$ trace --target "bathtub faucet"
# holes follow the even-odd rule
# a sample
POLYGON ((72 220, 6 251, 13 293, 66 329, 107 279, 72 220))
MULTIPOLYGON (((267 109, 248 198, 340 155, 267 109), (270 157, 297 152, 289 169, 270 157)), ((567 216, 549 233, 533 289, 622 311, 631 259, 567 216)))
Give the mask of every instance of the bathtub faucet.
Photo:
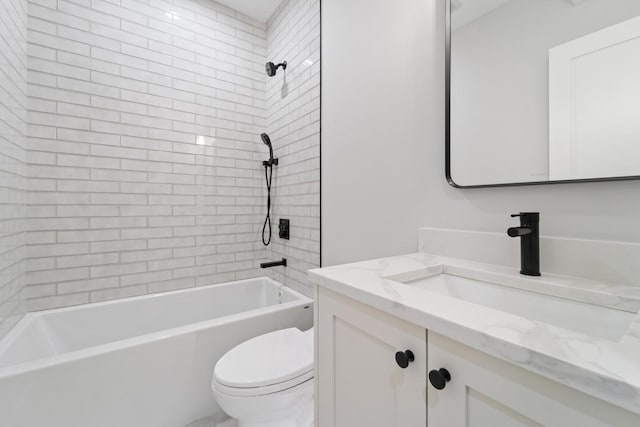
POLYGON ((286 258, 282 258, 282 260, 278 261, 269 262, 261 263, 260 266, 262 268, 269 268, 273 267, 282 266, 286 267, 287 266, 287 262, 286 258))

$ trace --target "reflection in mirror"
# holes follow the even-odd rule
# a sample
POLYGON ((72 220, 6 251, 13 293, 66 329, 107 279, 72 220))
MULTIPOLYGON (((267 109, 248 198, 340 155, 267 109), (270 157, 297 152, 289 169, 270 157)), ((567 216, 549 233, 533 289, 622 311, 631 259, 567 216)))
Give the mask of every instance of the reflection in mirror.
POLYGON ((460 186, 470 186, 640 176, 640 0, 451 0, 450 159, 450 179, 460 186))

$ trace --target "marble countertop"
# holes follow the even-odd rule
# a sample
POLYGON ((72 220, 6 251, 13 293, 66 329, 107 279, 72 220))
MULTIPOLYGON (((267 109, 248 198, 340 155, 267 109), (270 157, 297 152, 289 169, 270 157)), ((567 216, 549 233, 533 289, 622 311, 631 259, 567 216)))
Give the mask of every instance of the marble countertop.
POLYGON ((544 273, 540 278, 524 278, 517 269, 428 254, 413 254, 310 270, 309 277, 312 282, 464 344, 631 411, 640 415, 640 308, 640 287, 610 284, 544 273), (500 277, 503 282, 515 287, 545 294, 550 290, 559 297, 634 313, 629 327, 619 340, 609 340, 515 315, 401 283, 431 270, 436 274, 446 265, 454 276, 456 267, 473 273, 475 280, 493 282, 492 278, 500 277))

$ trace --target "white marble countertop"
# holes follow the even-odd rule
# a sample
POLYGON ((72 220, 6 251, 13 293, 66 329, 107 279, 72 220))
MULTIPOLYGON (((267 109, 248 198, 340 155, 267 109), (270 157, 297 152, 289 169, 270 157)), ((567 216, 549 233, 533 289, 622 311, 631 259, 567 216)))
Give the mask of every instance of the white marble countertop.
POLYGON ((530 278, 520 275, 518 269, 426 254, 418 253, 401 256, 310 270, 309 275, 311 282, 330 289, 459 342, 636 413, 640 415, 640 317, 637 313, 640 306, 640 287, 617 285, 543 273, 542 277, 530 278), (457 267, 474 273, 476 279, 491 282, 490 278, 500 277, 503 282, 524 289, 545 294, 551 289, 558 296, 573 300, 635 313, 630 326, 619 340, 609 340, 493 309, 397 282, 425 273, 425 268, 436 271, 444 265, 448 266, 454 275, 457 267))

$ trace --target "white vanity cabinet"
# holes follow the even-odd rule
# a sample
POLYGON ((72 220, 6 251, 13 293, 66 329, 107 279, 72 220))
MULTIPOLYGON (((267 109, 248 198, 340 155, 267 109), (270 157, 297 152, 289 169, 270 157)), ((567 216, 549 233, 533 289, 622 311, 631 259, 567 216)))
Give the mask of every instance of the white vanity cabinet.
POLYGON ((426 427, 427 380, 425 375, 427 363, 426 354, 426 333, 424 329, 323 288, 319 288, 316 303, 316 349, 316 427, 426 427), (397 352, 401 352, 400 361, 409 363, 405 369, 401 368, 396 361, 397 352), (408 350, 413 353, 413 362, 403 358, 408 350))
POLYGON ((535 426, 558 427, 640 427, 640 416, 467 346, 322 287, 318 287, 316 298, 316 427, 514 427, 535 426), (431 371, 438 372, 432 384, 428 377, 431 371), (413 353, 413 362, 405 358, 407 349, 413 353), (443 368, 449 373, 449 381, 440 373, 443 368), (403 368, 396 362, 396 353, 400 353, 400 361, 403 368), (445 387, 439 390, 433 384, 445 387))
POLYGON ((481 352, 429 331, 428 336, 428 372, 445 368, 450 375, 450 379, 440 391, 429 384, 428 399, 428 427, 531 427, 535 426, 556 427, 640 427, 640 417, 620 408, 481 352))

